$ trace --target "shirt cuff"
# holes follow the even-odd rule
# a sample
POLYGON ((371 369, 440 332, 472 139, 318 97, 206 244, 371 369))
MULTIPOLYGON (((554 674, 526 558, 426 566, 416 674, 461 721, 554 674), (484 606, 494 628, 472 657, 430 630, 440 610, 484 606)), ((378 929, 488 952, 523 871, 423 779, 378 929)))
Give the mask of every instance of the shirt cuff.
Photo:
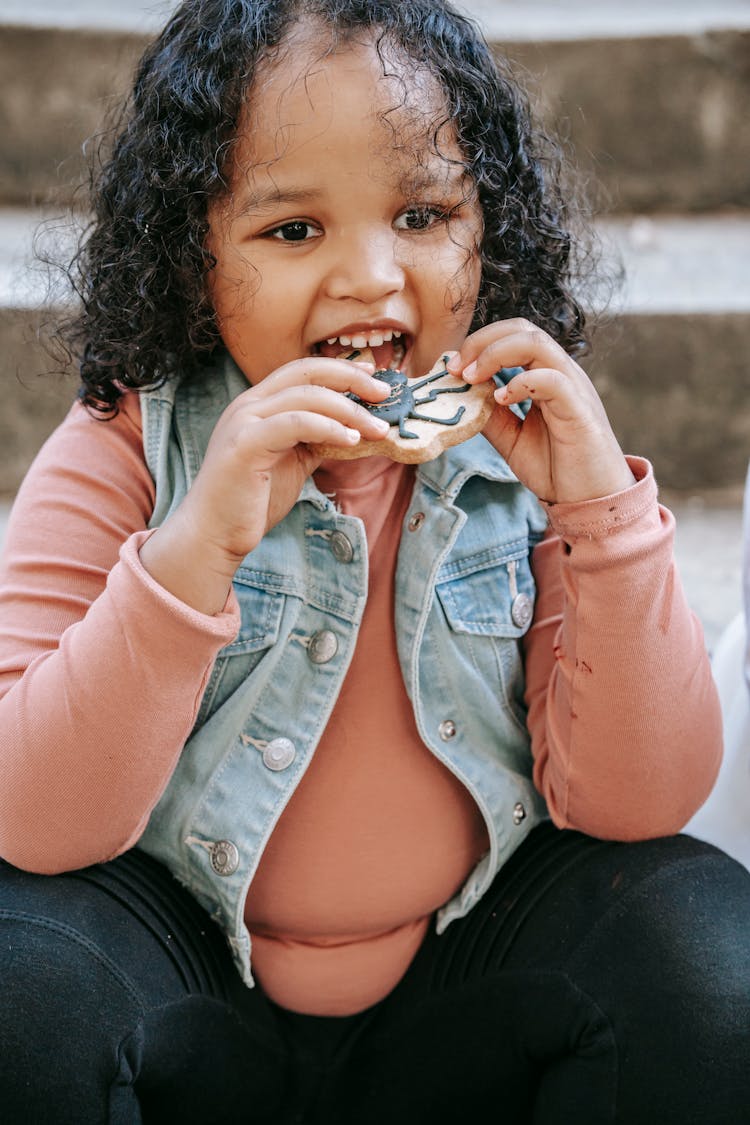
POLYGON ((572 545, 581 540, 601 539, 625 529, 656 509, 657 488, 651 464, 643 457, 627 456, 626 460, 635 478, 634 484, 620 492, 586 501, 553 504, 543 503, 551 526, 555 533, 568 544, 572 545))
POLYGON ((233 588, 229 594, 223 608, 217 615, 205 614, 185 603, 159 584, 142 564, 139 553, 142 546, 153 533, 155 528, 133 533, 121 546, 119 558, 128 580, 140 587, 140 600, 144 593, 154 604, 154 610, 168 613, 173 623, 179 623, 206 636, 211 636, 223 644, 230 643, 236 638, 240 627, 240 615, 239 606, 233 588))

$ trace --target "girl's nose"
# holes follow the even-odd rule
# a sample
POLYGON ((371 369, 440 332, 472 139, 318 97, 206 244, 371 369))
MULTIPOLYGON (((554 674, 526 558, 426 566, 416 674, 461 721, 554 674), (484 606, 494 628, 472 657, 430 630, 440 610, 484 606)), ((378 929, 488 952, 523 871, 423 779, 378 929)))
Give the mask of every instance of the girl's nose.
POLYGON ((391 231, 381 234, 363 231, 352 237, 340 237, 331 248, 331 256, 325 280, 326 295, 334 299, 354 299, 362 303, 372 304, 383 297, 403 289, 405 281, 404 267, 397 257, 397 240, 391 231))

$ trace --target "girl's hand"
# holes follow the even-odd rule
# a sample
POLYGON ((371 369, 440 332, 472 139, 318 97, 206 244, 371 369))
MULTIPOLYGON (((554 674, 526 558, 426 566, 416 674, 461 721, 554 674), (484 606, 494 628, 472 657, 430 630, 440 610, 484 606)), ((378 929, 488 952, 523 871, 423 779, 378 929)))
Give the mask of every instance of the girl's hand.
POLYGON ((490 324, 469 336, 460 350, 448 363, 448 368, 471 384, 488 380, 502 368, 522 366, 525 370, 495 392, 496 407, 483 432, 521 481, 541 499, 550 503, 588 500, 618 492, 634 484, 634 479, 612 430, 601 400, 585 372, 549 335, 526 320, 514 319, 490 324), (529 399, 533 404, 524 420, 507 407, 529 399))
POLYGON ((202 612, 217 613, 223 608, 235 570, 245 556, 258 544, 266 532, 286 515, 297 500, 303 483, 320 462, 305 443, 329 443, 347 447, 361 440, 379 440, 389 427, 344 393, 352 392, 366 401, 381 402, 390 392, 386 384, 372 377, 373 365, 313 356, 287 363, 237 397, 223 412, 212 433, 200 471, 180 507, 141 547, 141 562, 161 585, 202 612))

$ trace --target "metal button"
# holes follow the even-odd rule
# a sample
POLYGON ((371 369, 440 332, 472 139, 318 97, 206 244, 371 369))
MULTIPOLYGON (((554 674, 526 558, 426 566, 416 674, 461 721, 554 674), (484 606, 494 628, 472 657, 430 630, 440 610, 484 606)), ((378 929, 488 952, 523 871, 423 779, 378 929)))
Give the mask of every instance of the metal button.
POLYGON ((440 723, 438 730, 440 736, 443 741, 448 741, 454 738, 457 732, 457 728, 452 720, 445 720, 440 723))
POLYGON ((425 514, 422 512, 416 512, 409 519, 407 527, 410 532, 414 532, 420 529, 425 520, 425 514))
POLYGON ((350 563, 354 556, 354 551, 352 543, 349 539, 343 532, 336 530, 331 534, 330 543, 330 547, 335 560, 341 563, 350 563))
POLYGON ((526 816, 526 811, 524 805, 519 802, 514 805, 513 814, 513 824, 519 826, 526 816))
POLYGON ((275 771, 283 771, 293 762, 296 756, 296 748, 293 742, 285 737, 279 737, 270 741, 263 750, 262 757, 264 765, 269 769, 275 771))
POLYGON ((511 611, 511 617, 514 624, 520 628, 525 628, 531 621, 533 614, 533 601, 531 597, 524 593, 520 593, 512 600, 511 611))
POLYGON ((323 664, 329 662, 336 654, 338 650, 338 641, 336 636, 331 630, 321 630, 313 635, 310 640, 308 647, 308 655, 310 660, 316 664, 323 664))
POLYGON ((228 840, 221 840, 212 844, 210 850, 210 861, 215 874, 222 876, 230 876, 238 870, 240 860, 239 852, 235 844, 228 840))

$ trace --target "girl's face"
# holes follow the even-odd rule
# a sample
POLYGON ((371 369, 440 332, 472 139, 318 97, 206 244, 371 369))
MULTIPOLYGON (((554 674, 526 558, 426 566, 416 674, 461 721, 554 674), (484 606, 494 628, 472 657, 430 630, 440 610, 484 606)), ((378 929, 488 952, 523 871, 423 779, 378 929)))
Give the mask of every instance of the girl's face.
POLYGON ((238 137, 228 198, 210 206, 208 247, 217 260, 208 284, 224 343, 251 383, 257 383, 282 364, 310 355, 337 356, 351 348, 371 346, 378 367, 399 367, 411 376, 425 374, 443 350, 459 348, 471 324, 480 278, 478 247, 482 229, 481 215, 450 123, 434 129, 446 117, 435 81, 415 73, 415 68, 389 61, 388 77, 373 46, 353 45, 323 59, 303 36, 278 64, 265 68, 259 76, 238 137))

